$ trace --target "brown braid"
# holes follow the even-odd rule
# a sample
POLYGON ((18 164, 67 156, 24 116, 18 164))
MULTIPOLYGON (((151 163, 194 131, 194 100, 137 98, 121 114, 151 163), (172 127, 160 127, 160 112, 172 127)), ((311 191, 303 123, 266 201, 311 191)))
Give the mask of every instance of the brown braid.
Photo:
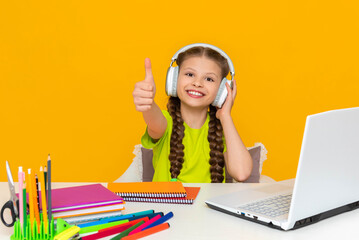
MULTIPOLYGON (((184 146, 182 142, 185 128, 183 124, 184 122, 182 118, 180 109, 181 105, 180 99, 177 97, 170 97, 167 105, 168 111, 172 118, 173 122, 173 126, 170 143, 170 151, 169 158, 171 167, 170 168, 171 178, 177 178, 182 168, 184 160, 184 146)), ((223 152, 224 148, 223 143, 223 130, 219 119, 216 118, 217 109, 211 105, 209 113, 210 117, 208 135, 208 139, 210 146, 210 157, 209 161, 210 165, 211 181, 213 183, 218 183, 223 182, 224 177, 223 175, 225 162, 223 152)), ((178 55, 176 62, 180 68, 181 63, 189 57, 194 56, 205 56, 217 62, 222 71, 222 78, 226 77, 229 71, 229 68, 227 60, 217 52, 209 48, 198 47, 194 47, 178 55)))
POLYGON ((182 165, 184 161, 184 146, 182 140, 184 136, 184 132, 185 128, 183 124, 184 123, 181 115, 180 106, 180 102, 179 98, 175 97, 170 97, 169 101, 167 105, 168 111, 171 116, 173 120, 173 125, 170 143, 170 151, 169 158, 171 167, 170 168, 171 178, 175 178, 179 175, 182 168, 182 165))
POLYGON ((214 106, 210 105, 210 111, 209 113, 210 117, 208 135, 208 140, 210 144, 210 157, 209 162, 211 166, 210 169, 212 183, 222 183, 224 178, 223 173, 223 169, 225 164, 223 152, 224 148, 223 143, 223 131, 222 126, 219 119, 216 118, 216 114, 217 110, 214 106))

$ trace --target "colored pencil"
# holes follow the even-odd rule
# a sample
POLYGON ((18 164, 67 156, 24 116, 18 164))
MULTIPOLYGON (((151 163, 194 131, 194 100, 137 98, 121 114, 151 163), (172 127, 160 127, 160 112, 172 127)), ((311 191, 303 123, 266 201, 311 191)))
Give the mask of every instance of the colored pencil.
POLYGON ((35 173, 35 179, 36 189, 36 193, 37 207, 38 205, 37 209, 39 210, 40 213, 40 197, 39 186, 40 188, 39 182, 38 175, 39 174, 35 173))
POLYGON ((48 209, 48 215, 49 223, 48 221, 49 227, 49 232, 50 236, 52 234, 51 230, 52 212, 52 206, 51 189, 51 164, 50 153, 48 156, 47 166, 48 170, 47 177, 47 185, 48 189, 47 191, 48 209))
POLYGON ((41 197, 42 207, 43 224, 44 222, 45 234, 49 233, 48 232, 48 218, 47 214, 46 191, 44 179, 44 174, 42 166, 40 168, 39 178, 40 182, 41 197))

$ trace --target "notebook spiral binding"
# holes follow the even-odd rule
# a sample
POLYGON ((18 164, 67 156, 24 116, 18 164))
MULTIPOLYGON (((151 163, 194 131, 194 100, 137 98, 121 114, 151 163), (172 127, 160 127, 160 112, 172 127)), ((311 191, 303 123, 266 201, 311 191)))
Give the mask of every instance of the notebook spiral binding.
POLYGON ((187 199, 169 198, 153 198, 135 197, 123 197, 125 201, 132 202, 148 202, 165 203, 169 203, 186 204, 192 204, 194 200, 192 199, 187 199))
POLYGON ((173 192, 165 193, 158 193, 152 192, 154 193, 149 193, 131 192, 132 193, 124 192, 115 192, 117 195, 122 197, 126 202, 126 198, 132 198, 136 197, 143 198, 183 198, 187 196, 187 194, 185 193, 171 193, 173 192))

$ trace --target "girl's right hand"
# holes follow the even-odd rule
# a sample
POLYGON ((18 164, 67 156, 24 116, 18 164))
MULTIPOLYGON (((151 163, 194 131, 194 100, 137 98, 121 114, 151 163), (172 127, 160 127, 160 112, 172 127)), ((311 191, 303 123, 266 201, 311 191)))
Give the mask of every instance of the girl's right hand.
POLYGON ((146 74, 144 80, 136 83, 135 88, 133 92, 134 103, 136 107, 136 110, 140 112, 144 112, 149 111, 152 107, 154 103, 154 99, 156 91, 156 88, 154 80, 152 73, 151 64, 150 58, 146 58, 145 61, 145 70, 146 74))

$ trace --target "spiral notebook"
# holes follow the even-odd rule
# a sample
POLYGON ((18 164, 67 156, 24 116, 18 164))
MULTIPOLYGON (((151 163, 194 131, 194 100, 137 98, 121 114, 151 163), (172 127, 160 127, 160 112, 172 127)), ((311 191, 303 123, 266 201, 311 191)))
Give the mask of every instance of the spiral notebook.
POLYGON ((124 200, 130 202, 148 202, 163 203, 182 204, 193 204, 194 201, 199 193, 200 187, 184 187, 187 193, 187 197, 166 197, 162 198, 158 197, 124 197, 124 200))
POLYGON ((108 189, 125 199, 127 197, 148 197, 163 198, 186 197, 187 193, 181 182, 123 182, 119 183, 108 183, 108 189))

